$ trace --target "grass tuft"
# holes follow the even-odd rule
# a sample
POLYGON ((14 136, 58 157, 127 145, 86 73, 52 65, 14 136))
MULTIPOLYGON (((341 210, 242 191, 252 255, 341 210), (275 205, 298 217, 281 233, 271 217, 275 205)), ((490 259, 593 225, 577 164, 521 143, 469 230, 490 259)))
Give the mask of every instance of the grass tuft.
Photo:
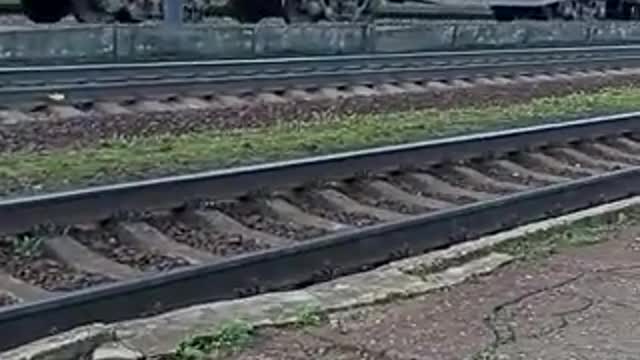
POLYGON ((246 346, 250 344, 254 336, 254 329, 250 324, 240 321, 232 321, 221 325, 215 330, 208 334, 195 336, 188 339, 179 344, 174 357, 175 360, 201 360, 218 358, 229 355, 242 349, 246 346))
POLYGON ((323 323, 326 319, 326 313, 322 309, 317 306, 304 306, 299 309, 295 316, 296 318, 294 326, 299 328, 308 327, 313 327, 318 326, 323 323))
POLYGON ((28 235, 18 235, 13 241, 13 251, 16 255, 27 258, 35 256, 41 252, 43 239, 40 237, 28 235))

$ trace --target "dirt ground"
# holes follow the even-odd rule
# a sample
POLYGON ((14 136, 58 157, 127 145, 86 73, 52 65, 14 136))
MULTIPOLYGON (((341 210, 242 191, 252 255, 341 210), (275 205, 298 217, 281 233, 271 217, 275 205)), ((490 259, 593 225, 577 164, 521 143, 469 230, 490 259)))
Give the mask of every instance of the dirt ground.
POLYGON ((300 359, 335 360, 377 359, 381 360, 518 359, 555 360, 572 359, 614 360, 639 359, 640 352, 640 226, 633 226, 620 231, 605 242, 589 246, 568 249, 548 258, 534 261, 512 263, 487 276, 480 276, 454 287, 417 298, 334 314, 323 325, 292 329, 263 329, 252 346, 230 359, 237 360, 296 360, 300 359))

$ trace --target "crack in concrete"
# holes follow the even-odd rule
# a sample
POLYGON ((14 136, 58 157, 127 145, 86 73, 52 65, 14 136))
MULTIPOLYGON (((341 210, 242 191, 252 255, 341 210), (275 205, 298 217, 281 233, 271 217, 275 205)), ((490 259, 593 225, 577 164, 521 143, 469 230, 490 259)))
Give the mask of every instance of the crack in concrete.
POLYGON ((568 316, 581 313, 591 308, 596 302, 595 300, 586 296, 580 295, 574 292, 573 294, 577 297, 586 302, 584 305, 577 308, 551 314, 551 316, 558 317, 560 320, 560 324, 554 327, 550 327, 548 330, 541 333, 533 336, 535 338, 541 338, 546 337, 561 330, 565 328, 569 325, 568 316))
MULTIPOLYGON (((474 359, 493 359, 499 347, 509 344, 517 342, 518 338, 514 327, 513 320, 516 315, 510 309, 530 298, 552 291, 560 289, 585 278, 590 275, 603 273, 612 276, 627 277, 616 272, 620 271, 640 269, 640 265, 625 265, 593 270, 594 271, 581 272, 576 275, 562 281, 527 292, 519 296, 494 306, 491 310, 490 314, 483 319, 483 322, 493 335, 493 341, 482 350, 472 357, 474 359)), ((581 313, 586 311, 593 307, 597 302, 606 302, 640 312, 640 308, 634 306, 623 302, 616 301, 605 296, 600 296, 596 298, 575 292, 571 292, 585 303, 579 307, 560 312, 552 313, 551 316, 560 318, 560 325, 552 327, 542 333, 532 336, 535 338, 544 338, 569 326, 569 316, 581 313)))
POLYGON ((488 347, 493 353, 500 346, 517 341, 515 330, 513 326, 509 321, 515 316, 509 309, 509 308, 518 304, 529 298, 551 291, 558 289, 577 281, 587 274, 583 272, 557 283, 527 292, 513 299, 504 302, 493 307, 489 316, 484 319, 485 326, 490 329, 494 336, 494 340, 488 347), (501 324, 509 334, 506 336, 500 331, 501 324))

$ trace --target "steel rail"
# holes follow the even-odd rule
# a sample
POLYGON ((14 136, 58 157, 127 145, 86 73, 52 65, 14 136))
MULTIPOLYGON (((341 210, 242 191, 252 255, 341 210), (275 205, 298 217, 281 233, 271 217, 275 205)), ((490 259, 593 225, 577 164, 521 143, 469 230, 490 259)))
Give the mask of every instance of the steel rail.
POLYGON ((612 45, 608 46, 560 47, 519 49, 501 49, 462 51, 438 51, 403 53, 375 54, 311 56, 247 59, 219 60, 179 61, 144 62, 140 63, 117 63, 66 65, 46 65, 15 67, 4 67, 0 69, 0 76, 15 74, 31 76, 38 81, 38 76, 32 72, 54 73, 58 76, 76 72, 80 69, 84 71, 93 71, 97 74, 107 71, 131 71, 134 76, 141 71, 150 70, 155 71, 159 69, 170 70, 199 67, 203 68, 228 66, 233 67, 251 65, 260 67, 273 65, 306 64, 314 64, 318 62, 326 63, 330 62, 341 63, 348 61, 356 63, 364 61, 412 60, 426 58, 434 58, 447 59, 452 57, 459 58, 469 57, 474 58, 481 56, 512 55, 553 54, 562 54, 591 52, 630 51, 635 52, 640 50, 640 45, 612 45))
POLYGON ((80 100, 90 98, 128 94, 149 96, 155 94, 209 91, 244 91, 256 89, 279 89, 285 87, 299 87, 357 83, 368 83, 393 79, 414 79, 423 75, 434 80, 477 75, 482 72, 491 73, 518 70, 522 72, 539 71, 541 67, 560 66, 579 66, 592 68, 596 65, 637 65, 640 61, 640 45, 581 47, 571 48, 548 48, 447 52, 305 57, 297 57, 270 59, 140 63, 63 66, 43 66, 9 67, 0 69, 0 94, 5 104, 45 99, 52 94, 59 93, 70 99, 80 100))
POLYGON ((585 139, 640 130, 640 112, 631 113, 471 135, 327 155, 217 170, 112 185, 92 187, 78 190, 11 199, 0 200, 0 234, 26 231, 38 224, 49 223, 68 225, 107 218, 117 212, 167 208, 175 207, 198 198, 209 197, 224 198, 258 191, 264 188, 273 189, 303 184, 319 179, 338 179, 351 176, 355 168, 359 171, 382 171, 386 168, 410 166, 418 159, 423 163, 439 163, 451 159, 465 159, 490 152, 503 153, 522 149, 523 145, 538 146, 545 144, 564 143, 573 139, 585 139))
MULTIPOLYGON (((416 216, 400 221, 329 235, 292 246, 243 255, 218 262, 91 288, 34 302, 0 308, 0 350, 4 350, 46 335, 53 331, 61 331, 94 321, 109 322, 128 319, 208 301, 235 298, 252 293, 285 288, 312 281, 324 273, 341 274, 401 257, 443 247, 472 237, 543 218, 634 195, 640 194, 640 166, 504 196, 499 198, 416 216)), ((265 186, 283 186, 319 177, 335 176, 342 177, 355 170, 380 170, 386 167, 394 168, 417 160, 432 162, 520 150, 525 148, 622 134, 640 129, 640 113, 627 114, 495 132, 297 160, 216 171, 207 173, 89 189, 79 191, 0 201, 0 227, 5 231, 44 221, 42 217, 61 222, 82 218, 88 213, 92 216, 104 216, 120 208, 120 202, 131 208, 139 208, 137 204, 151 207, 173 205, 193 197, 243 192, 257 187, 256 183, 265 182, 265 186)))

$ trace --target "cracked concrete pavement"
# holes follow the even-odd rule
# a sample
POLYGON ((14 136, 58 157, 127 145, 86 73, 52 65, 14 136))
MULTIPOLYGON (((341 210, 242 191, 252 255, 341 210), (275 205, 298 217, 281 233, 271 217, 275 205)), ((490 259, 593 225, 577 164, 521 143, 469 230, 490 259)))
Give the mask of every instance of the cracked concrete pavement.
POLYGON ((236 360, 296 360, 300 359, 333 360, 377 359, 381 360, 520 359, 558 360, 565 359, 594 360, 613 359, 618 360, 637 359, 640 349, 640 225, 618 230, 605 242, 585 247, 571 248, 544 259, 511 263, 487 275, 481 275, 457 285, 414 298, 375 306, 368 306, 331 314, 327 322, 321 326, 298 329, 263 329, 251 348, 230 358, 236 360))

